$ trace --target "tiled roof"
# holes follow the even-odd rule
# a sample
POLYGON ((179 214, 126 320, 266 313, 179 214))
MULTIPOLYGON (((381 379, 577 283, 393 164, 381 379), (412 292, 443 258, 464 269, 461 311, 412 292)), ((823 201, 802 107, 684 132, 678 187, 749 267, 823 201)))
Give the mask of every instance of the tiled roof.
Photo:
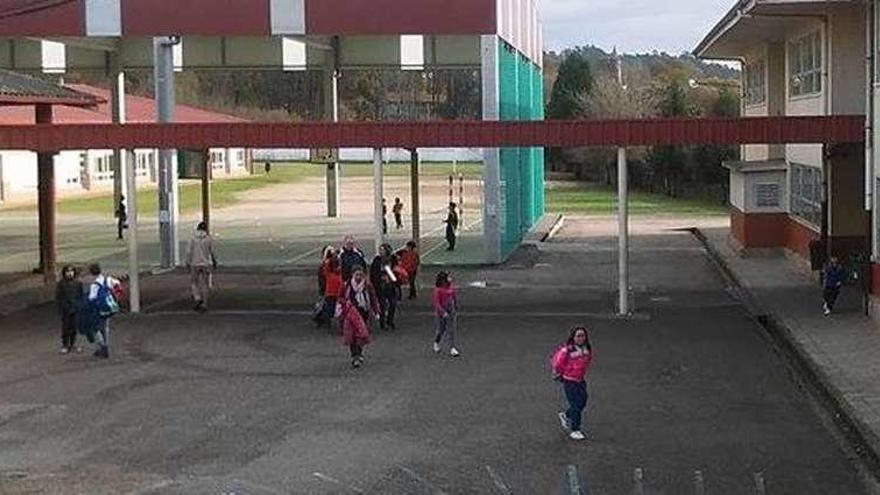
POLYGON ((42 79, 6 70, 0 70, 0 105, 27 105, 44 104, 60 105, 93 106, 101 102, 101 98, 95 95, 78 91, 74 89, 64 87, 42 79))
MULTIPOLYGON (((84 93, 101 100, 99 104, 91 109, 66 107, 55 107, 53 117, 53 124, 81 124, 112 123, 112 117, 110 105, 111 96, 109 90, 86 85, 72 84, 67 87, 79 93, 84 93)), ((213 112, 185 105, 177 105, 175 109, 175 121, 185 123, 222 123, 245 122, 245 120, 237 117, 213 112)), ((156 121, 156 112, 155 103, 153 99, 132 95, 126 95, 126 122, 131 123, 148 123, 156 121)), ((0 107, 0 125, 25 125, 34 124, 35 114, 33 106, 0 107)))

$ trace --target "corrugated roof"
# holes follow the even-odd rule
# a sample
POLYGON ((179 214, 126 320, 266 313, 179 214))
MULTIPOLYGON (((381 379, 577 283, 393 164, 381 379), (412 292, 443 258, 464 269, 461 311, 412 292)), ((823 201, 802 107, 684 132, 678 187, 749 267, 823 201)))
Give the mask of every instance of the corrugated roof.
POLYGON ((0 70, 0 105, 25 105, 46 104, 80 106, 84 107, 97 105, 102 99, 92 94, 85 93, 69 88, 64 87, 42 79, 6 70, 0 70))
MULTIPOLYGON (((90 109, 84 108, 58 107, 53 111, 53 124, 88 124, 111 123, 112 119, 110 104, 111 99, 109 90, 81 84, 72 84, 67 87, 78 93, 85 94, 100 101, 97 105, 90 109)), ((175 110, 175 121, 183 123, 224 123, 245 122, 246 120, 233 116, 209 111, 185 105, 176 105, 175 110)), ((149 123, 156 122, 156 107, 153 99, 131 95, 126 95, 126 122, 131 123, 149 123)), ((34 124, 35 114, 33 106, 16 106, 14 107, 0 107, 0 125, 29 125, 34 124)))

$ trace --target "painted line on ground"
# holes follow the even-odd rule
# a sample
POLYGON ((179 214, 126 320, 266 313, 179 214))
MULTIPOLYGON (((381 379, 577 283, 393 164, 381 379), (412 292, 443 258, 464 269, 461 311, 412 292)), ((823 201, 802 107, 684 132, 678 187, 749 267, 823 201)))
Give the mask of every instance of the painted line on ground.
MULTIPOLYGON (((651 321, 651 315, 640 313, 623 317, 613 313, 577 312, 515 312, 493 311, 463 311, 458 313, 458 317, 503 317, 507 316, 518 317, 563 318, 584 318, 604 320, 618 320, 651 321)), ((187 316, 285 316, 311 316, 313 311, 307 310, 210 310, 206 313, 201 314, 191 310, 179 310, 177 311, 160 311, 143 313, 138 317, 187 316)), ((421 316, 435 316, 433 311, 420 311, 418 312, 406 312, 410 315, 421 316)))
POLYGON ((580 483, 576 466, 572 465, 568 465, 566 471, 567 472, 568 486, 570 495, 583 495, 580 485, 580 483))
POLYGON ((326 475, 319 472, 314 472, 313 476, 325 482, 339 486, 352 492, 358 494, 364 494, 365 492, 359 489, 352 486, 346 484, 335 478, 326 475))
POLYGON ((513 493, 511 490, 499 475, 488 465, 486 465, 485 468, 495 487, 501 495, 512 495, 513 493))

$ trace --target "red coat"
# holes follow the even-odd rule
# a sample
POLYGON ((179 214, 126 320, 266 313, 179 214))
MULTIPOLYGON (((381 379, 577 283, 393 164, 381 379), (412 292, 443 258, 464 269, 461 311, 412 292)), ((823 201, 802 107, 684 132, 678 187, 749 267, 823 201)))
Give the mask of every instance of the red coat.
MULTIPOLYGON (((353 299, 353 290, 349 290, 352 282, 347 282, 339 293, 338 302, 341 306, 342 311, 340 317, 343 343, 348 346, 353 345, 365 345, 369 343, 371 339, 369 321, 365 321, 358 310, 356 303, 353 299)), ((364 289, 369 299, 370 310, 368 315, 368 319, 379 313, 378 299, 375 291, 372 285, 369 281, 365 281, 366 287, 364 289)))
POLYGON ((399 252, 399 264, 408 274, 412 274, 416 272, 420 265, 420 255, 415 251, 406 249, 399 252))
POLYGON ((329 269, 324 272, 324 280, 325 288, 324 297, 337 297, 342 290, 343 284, 342 276, 340 271, 330 271, 329 269))

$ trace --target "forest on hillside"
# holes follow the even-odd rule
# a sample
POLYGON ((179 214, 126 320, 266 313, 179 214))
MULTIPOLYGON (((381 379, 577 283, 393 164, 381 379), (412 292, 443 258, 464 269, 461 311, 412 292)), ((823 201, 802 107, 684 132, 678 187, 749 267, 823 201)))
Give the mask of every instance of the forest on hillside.
MULTIPOLYGON (((673 56, 665 53, 616 55, 592 46, 569 49, 560 54, 548 53, 545 57, 545 79, 547 94, 547 119, 612 119, 670 117, 737 117, 740 112, 740 71, 724 65, 704 62, 688 54, 673 56)), ((629 150, 633 187, 646 191, 662 193, 672 197, 687 196, 708 196, 721 202, 727 200, 728 176, 721 163, 737 158, 738 148, 729 146, 657 146, 629 150)), ((580 179, 611 184, 616 178, 616 154, 614 149, 594 148, 550 150, 548 169, 572 173, 580 179)))

